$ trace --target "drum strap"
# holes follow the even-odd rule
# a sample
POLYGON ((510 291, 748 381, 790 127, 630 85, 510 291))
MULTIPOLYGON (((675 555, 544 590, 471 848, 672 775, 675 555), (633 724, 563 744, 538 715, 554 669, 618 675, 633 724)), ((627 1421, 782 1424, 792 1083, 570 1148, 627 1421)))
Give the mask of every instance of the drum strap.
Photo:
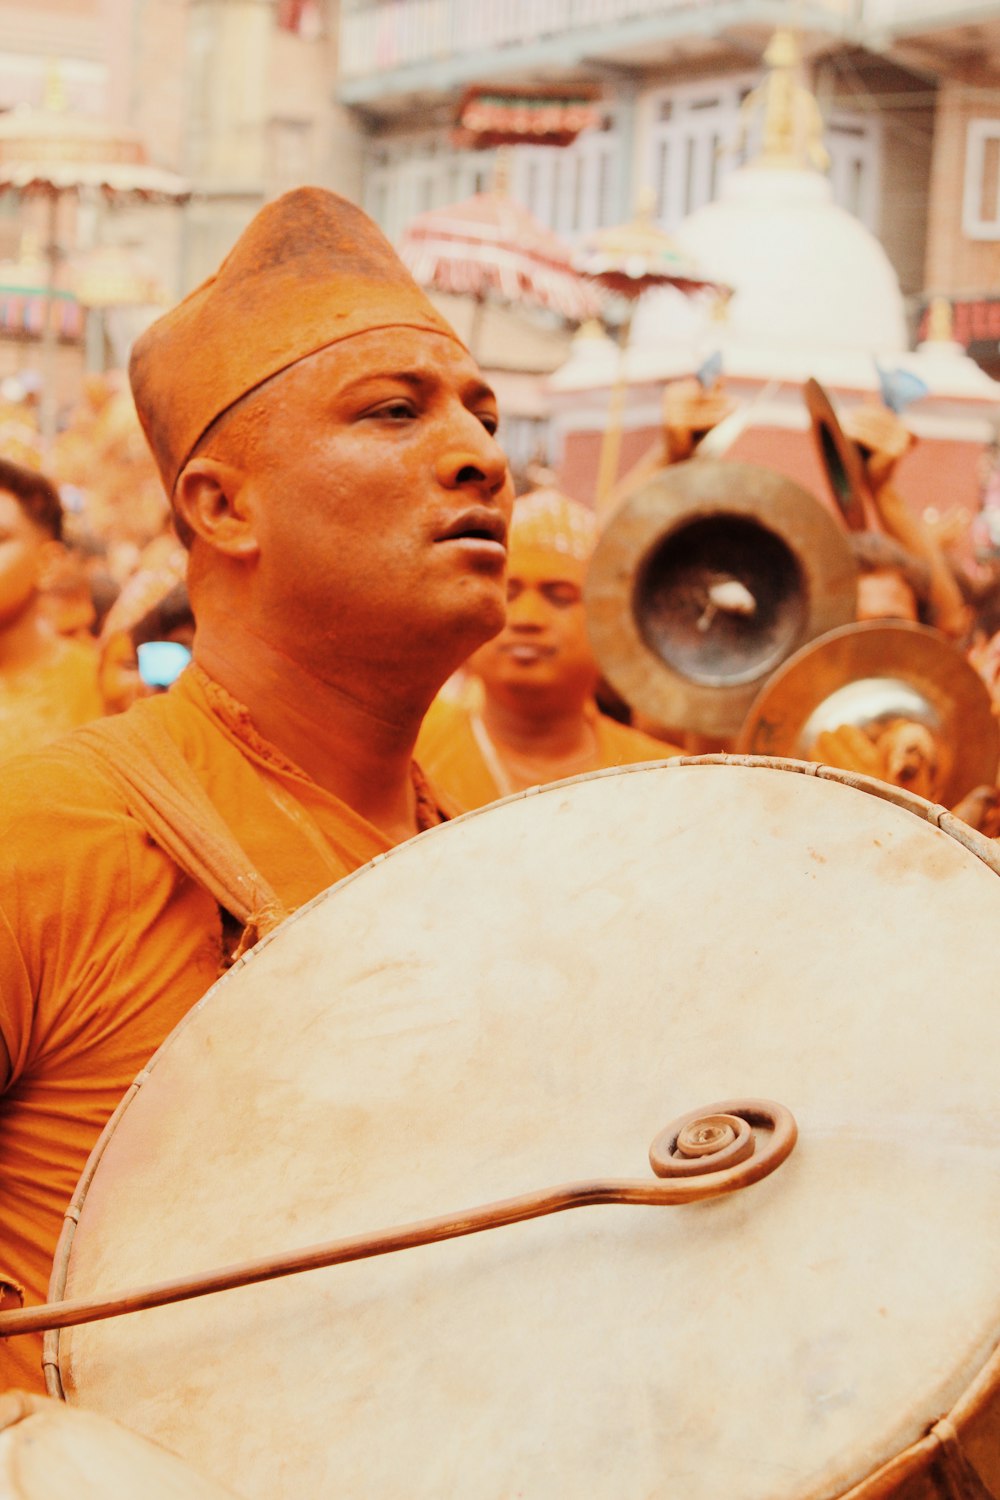
POLYGON ((128 809, 156 844, 192 879, 210 893, 223 911, 236 919, 244 929, 233 959, 238 958, 286 917, 289 913, 231 832, 168 732, 152 722, 134 722, 124 717, 96 722, 75 731, 74 742, 91 753, 101 764, 125 799, 128 809))

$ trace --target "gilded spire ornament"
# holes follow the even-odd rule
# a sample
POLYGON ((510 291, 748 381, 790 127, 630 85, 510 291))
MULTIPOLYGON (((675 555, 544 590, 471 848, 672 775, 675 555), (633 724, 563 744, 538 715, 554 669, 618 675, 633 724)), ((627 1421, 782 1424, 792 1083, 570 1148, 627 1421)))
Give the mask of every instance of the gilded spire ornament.
POLYGON ((770 70, 764 81, 747 96, 742 105, 737 147, 743 146, 755 117, 762 116, 761 149, 751 164, 757 167, 800 170, 809 167, 826 172, 831 161, 823 142, 823 118, 814 95, 797 80, 801 54, 793 31, 783 28, 775 32, 763 57, 770 70))

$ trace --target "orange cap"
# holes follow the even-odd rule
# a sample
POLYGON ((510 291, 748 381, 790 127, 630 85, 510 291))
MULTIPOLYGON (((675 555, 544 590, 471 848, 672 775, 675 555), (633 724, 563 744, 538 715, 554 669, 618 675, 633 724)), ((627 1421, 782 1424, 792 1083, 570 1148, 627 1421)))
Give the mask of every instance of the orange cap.
POLYGON ((353 203, 321 188, 297 188, 265 206, 252 220, 216 273, 146 330, 133 348, 129 373, 139 417, 169 495, 202 435, 223 412, 272 376, 321 349, 370 330, 403 325, 442 334, 460 342, 447 321, 438 314, 373 221, 353 203))
POLYGON ((510 549, 554 552, 580 563, 587 563, 597 541, 597 525, 594 512, 553 488, 532 491, 516 501, 511 524, 510 549))

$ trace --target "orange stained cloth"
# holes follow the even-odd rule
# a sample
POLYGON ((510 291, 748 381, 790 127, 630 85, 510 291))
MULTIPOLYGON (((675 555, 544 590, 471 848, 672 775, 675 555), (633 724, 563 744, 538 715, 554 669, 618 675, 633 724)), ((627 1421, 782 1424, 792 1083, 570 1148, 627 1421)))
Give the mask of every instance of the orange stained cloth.
POLYGON ((35 750, 73 729, 103 715, 104 707, 98 684, 98 656, 94 648, 81 642, 57 637, 53 639, 51 656, 48 660, 23 671, 7 674, 0 672, 0 762, 35 750))
POLYGON ((375 223, 356 204, 323 189, 302 186, 267 204, 250 223, 216 273, 146 330, 133 347, 129 372, 136 408, 168 495, 201 437, 217 417, 267 379, 321 349, 369 330, 404 326, 441 334, 459 342, 453 329, 433 307, 375 223))
MULTIPOLYGON (((419 763, 439 792, 465 811, 476 809, 509 794, 498 783, 488 765, 474 731, 474 711, 466 705, 439 698, 432 705, 423 723, 415 752, 419 763)), ((685 754, 682 749, 620 724, 595 710, 591 719, 597 740, 597 759, 590 771, 665 759, 685 754)), ((581 774, 581 768, 577 766, 566 775, 581 774)))
MULTIPOLYGON (((65 1209, 96 1138, 124 1092, 161 1042, 219 975, 224 940, 219 908, 206 891, 180 872, 129 814, 111 778, 70 740, 5 766, 0 826, 0 1031, 11 1058, 13 1082, 0 1099, 0 1277, 24 1283, 28 1303, 45 1300, 53 1253, 65 1209)), ((286 907, 295 908, 390 846, 383 834, 322 788, 256 733, 245 710, 196 668, 190 668, 166 694, 142 701, 110 724, 154 720, 173 739, 238 842, 286 907)), ((13 1384, 41 1390, 40 1338, 25 1335, 0 1343, 0 1390, 13 1384)), ((425 790, 420 806, 423 827, 442 818, 436 800, 425 790)))

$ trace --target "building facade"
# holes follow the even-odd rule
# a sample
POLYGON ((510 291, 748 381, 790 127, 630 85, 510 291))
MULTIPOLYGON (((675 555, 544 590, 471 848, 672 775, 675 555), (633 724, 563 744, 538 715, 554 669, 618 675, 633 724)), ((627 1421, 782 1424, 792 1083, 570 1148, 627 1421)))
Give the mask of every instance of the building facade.
MULTIPOLYGON (((354 120, 334 98, 338 39, 338 9, 333 0, 18 0, 0 0, 0 113, 22 105, 40 107, 49 99, 55 72, 66 109, 139 131, 152 161, 188 179, 193 199, 184 210, 117 209, 102 216, 101 239, 138 244, 155 258, 168 296, 180 296, 217 265, 237 234, 261 204, 293 184, 315 181, 359 197, 361 189, 360 133, 354 120)), ((0 255, 14 254, 32 211, 9 196, 0 196, 0 255)), ((81 202, 82 225, 72 207, 65 208, 67 249, 93 238, 94 206, 81 202)))
POLYGON ((802 0, 778 6, 766 0, 495 0, 486 6, 459 0, 343 0, 340 25, 338 98, 354 113, 363 135, 365 203, 392 236, 416 213, 467 195, 491 181, 489 153, 456 153, 448 146, 448 127, 458 94, 471 82, 596 81, 603 89, 602 124, 565 150, 521 148, 515 152, 511 189, 545 223, 570 239, 629 217, 642 186, 655 189, 657 221, 668 231, 717 194, 727 173, 743 161, 751 144, 741 134, 741 105, 761 76, 763 50, 776 24, 795 26, 803 44, 805 77, 824 113, 834 199, 880 237, 909 301, 915 336, 928 296, 942 293, 962 303, 989 301, 1000 262, 1000 3, 990 0, 802 0))

